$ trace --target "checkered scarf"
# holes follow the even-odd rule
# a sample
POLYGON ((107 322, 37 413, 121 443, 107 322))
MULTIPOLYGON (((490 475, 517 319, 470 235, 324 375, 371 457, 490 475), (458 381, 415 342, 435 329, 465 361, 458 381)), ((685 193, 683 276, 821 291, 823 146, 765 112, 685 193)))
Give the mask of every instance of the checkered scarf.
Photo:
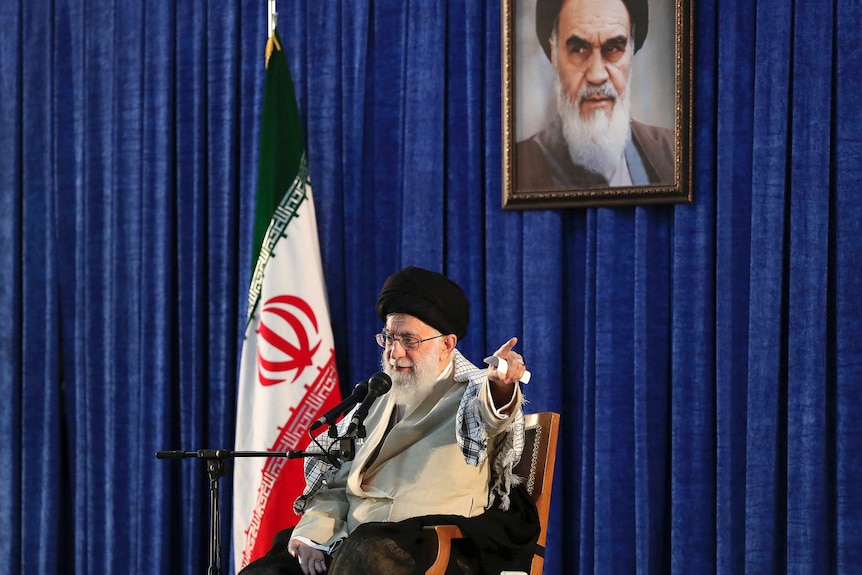
MULTIPOLYGON (((456 415, 456 437, 466 462, 474 466, 481 464, 488 455, 488 439, 487 432, 479 410, 479 392, 487 378, 486 371, 473 365, 456 349, 454 353, 454 382, 467 384, 456 415)), ((498 502, 498 506, 505 511, 509 508, 509 494, 511 487, 521 481, 512 471, 523 453, 525 439, 524 412, 519 408, 513 422, 500 437, 495 450, 491 473, 491 504, 498 502)), ((294 503, 294 509, 297 514, 303 513, 309 500, 330 481, 339 469, 332 462, 334 458, 323 455, 330 452, 338 438, 322 435, 305 450, 310 453, 319 453, 322 457, 310 457, 306 459, 304 468, 307 486, 294 503)), ((337 425, 337 436, 345 436, 351 418, 349 413, 337 425)), ((357 449, 364 439, 356 438, 357 449)))

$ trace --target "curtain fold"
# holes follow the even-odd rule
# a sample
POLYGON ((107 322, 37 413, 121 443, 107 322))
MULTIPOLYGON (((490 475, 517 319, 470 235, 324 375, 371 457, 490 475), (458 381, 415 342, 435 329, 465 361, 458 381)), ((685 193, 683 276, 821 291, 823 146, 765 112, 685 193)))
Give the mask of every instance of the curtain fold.
POLYGON ((745 573, 746 531, 742 528, 746 515, 746 423, 749 329, 752 249, 748 232, 752 216, 753 126, 755 92, 737 87, 753 85, 756 61, 748 56, 756 50, 756 22, 751 16, 751 4, 744 2, 722 2, 719 12, 721 28, 739 30, 735 39, 719 37, 716 48, 718 96, 715 105, 721 117, 736 120, 719 122, 716 128, 716 186, 722 192, 716 206, 716 265, 716 399, 716 497, 720 504, 716 505, 716 572, 721 573, 745 573))
POLYGON ((829 351, 828 366, 835 373, 834 426, 835 458, 834 478, 835 486, 834 520, 835 529, 833 547, 836 572, 852 572, 862 565, 862 540, 855 535, 862 527, 862 489, 858 480, 862 471, 862 451, 858 431, 858 406, 862 404, 862 363, 858 360, 862 352, 862 340, 856 336, 857 326, 862 325, 862 277, 858 272, 862 264, 862 255, 858 247, 858 232, 862 224, 862 174, 858 168, 862 159, 862 117, 856 113, 862 86, 855 59, 861 51, 854 44, 862 18, 862 5, 842 0, 836 3, 834 48, 835 57, 832 63, 834 108, 829 119, 834 125, 830 147, 835 149, 830 158, 830 193, 829 260, 829 294, 827 306, 831 320, 827 324, 827 339, 835 343, 829 351))
MULTIPOLYGON (((559 411, 562 421, 545 566, 545 574, 862 573, 861 441, 857 421, 862 402, 862 278, 860 67, 862 9, 855 0, 820 2, 702 0, 693 4, 694 203, 690 205, 502 211, 501 3, 458 1, 279 2, 279 30, 291 68, 305 133, 339 373, 346 390, 380 368, 373 301, 384 278, 406 264, 442 270, 463 286, 471 302, 471 323, 460 349, 476 363, 514 335, 534 378, 524 389, 528 411, 559 411)), ((157 450, 230 448, 234 437, 237 363, 245 319, 266 37, 265 2, 108 3, 91 0, 18 0, 0 4, 0 395, 0 457, 0 573, 201 573, 210 562, 210 489, 203 460, 158 461, 157 450)), ((230 462, 219 488, 221 571, 230 570, 230 462)))
POLYGON ((831 76, 802 73, 804 69, 818 62, 811 51, 819 51, 820 39, 834 37, 832 4, 826 3, 821 5, 799 6, 794 15, 791 131, 789 220, 792 248, 789 252, 788 320, 787 461, 787 573, 807 573, 820 567, 833 568, 835 563, 829 552, 835 538, 832 508, 834 504, 831 482, 822 470, 834 468, 834 435, 826 419, 834 419, 833 398, 834 384, 827 372, 827 340, 826 319, 829 209, 829 144, 831 140, 831 110, 817 103, 820 99, 831 100, 831 76))

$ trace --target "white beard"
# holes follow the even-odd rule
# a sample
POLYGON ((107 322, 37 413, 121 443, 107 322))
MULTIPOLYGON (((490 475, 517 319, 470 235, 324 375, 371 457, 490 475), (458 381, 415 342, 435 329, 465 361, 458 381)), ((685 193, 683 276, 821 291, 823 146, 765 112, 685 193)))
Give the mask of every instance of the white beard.
POLYGON ((430 394, 440 374, 440 370, 438 361, 439 355, 439 340, 434 340, 433 344, 434 348, 430 350, 418 361, 414 363, 404 357, 398 363, 398 367, 414 367, 411 374, 396 372, 394 359, 387 362, 384 351, 381 361, 381 368, 392 380, 392 386, 390 392, 393 401, 396 405, 414 407, 430 394))
POLYGON ((625 149, 630 139, 630 77, 622 96, 618 95, 609 81, 599 87, 589 87, 582 89, 574 100, 569 98, 557 71, 555 75, 555 87, 558 111, 562 121, 563 135, 568 145, 569 154, 573 163, 610 180, 622 161, 625 149), (596 110, 592 116, 585 120, 580 117, 579 104, 585 98, 599 94, 605 94, 616 98, 610 120, 603 110, 596 110))

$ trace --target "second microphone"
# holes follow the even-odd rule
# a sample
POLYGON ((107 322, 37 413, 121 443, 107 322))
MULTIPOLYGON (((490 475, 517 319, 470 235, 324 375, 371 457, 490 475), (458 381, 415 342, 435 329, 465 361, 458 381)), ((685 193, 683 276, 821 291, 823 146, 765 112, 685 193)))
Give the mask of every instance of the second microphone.
POLYGON ((378 372, 371 376, 368 381, 368 389, 367 394, 360 405, 353 414, 347 430, 347 436, 357 433, 357 430, 362 430, 359 436, 364 437, 364 432, 363 423, 371 406, 378 397, 387 393, 390 389, 392 385, 391 379, 385 372, 378 372))

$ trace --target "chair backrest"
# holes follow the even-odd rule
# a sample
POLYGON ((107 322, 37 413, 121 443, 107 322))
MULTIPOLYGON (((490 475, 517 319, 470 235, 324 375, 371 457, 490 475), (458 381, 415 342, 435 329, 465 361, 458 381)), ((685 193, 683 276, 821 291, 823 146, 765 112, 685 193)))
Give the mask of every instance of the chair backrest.
MULTIPOLYGON (((554 470, 556 455, 556 449, 560 418, 559 413, 549 412, 525 414, 526 438, 524 452, 520 461, 515 468, 515 473, 525 479, 527 489, 538 510, 541 530, 537 544, 543 552, 546 541, 554 470)), ((531 575, 541 575, 543 569, 544 555, 536 554, 532 560, 531 575)))

